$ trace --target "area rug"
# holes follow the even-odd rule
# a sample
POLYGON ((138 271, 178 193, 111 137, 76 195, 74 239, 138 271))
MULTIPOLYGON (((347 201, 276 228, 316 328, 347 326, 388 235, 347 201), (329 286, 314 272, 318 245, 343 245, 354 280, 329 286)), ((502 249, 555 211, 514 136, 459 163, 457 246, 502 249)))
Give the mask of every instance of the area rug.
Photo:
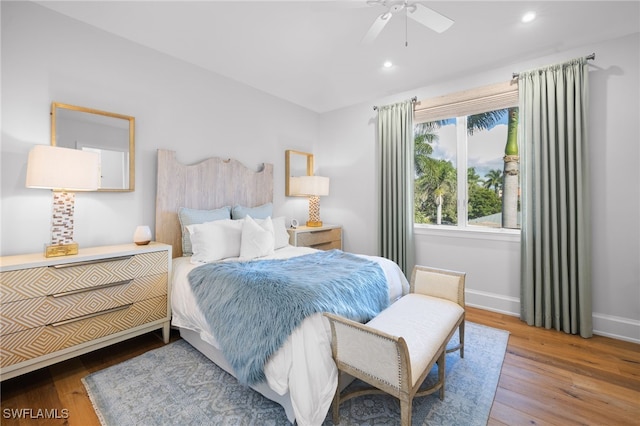
MULTIPOLYGON (((106 426, 145 425, 290 425, 282 407, 249 388, 239 384, 233 377, 218 367, 182 339, 85 377, 83 381, 101 423, 106 426)), ((508 340, 508 332, 467 322, 465 336, 465 358, 461 359, 457 351, 446 356, 446 374, 445 398, 442 402, 436 394, 414 399, 413 407, 413 425, 486 425, 498 382, 508 340)), ((342 404, 340 409, 341 425, 398 425, 400 417, 400 408, 397 399, 386 395, 374 395, 355 398, 342 404)), ((437 380, 437 370, 434 366, 424 384, 437 380)), ((331 412, 322 425, 331 425, 331 412)), ((359 386, 357 381, 350 386, 359 386)), ((452 342, 459 338, 455 335, 452 342)))

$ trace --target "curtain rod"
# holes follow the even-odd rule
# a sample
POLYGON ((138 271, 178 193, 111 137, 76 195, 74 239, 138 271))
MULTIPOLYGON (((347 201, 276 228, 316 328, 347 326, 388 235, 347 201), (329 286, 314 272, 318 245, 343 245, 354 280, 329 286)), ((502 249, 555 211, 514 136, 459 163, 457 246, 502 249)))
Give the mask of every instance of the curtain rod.
MULTIPOLYGON (((414 105, 417 101, 417 96, 415 96, 410 99, 413 104, 414 102, 414 105)), ((373 110, 376 111, 378 108, 378 106, 373 106, 373 110)))
MULTIPOLYGON (((589 60, 595 60, 595 53, 593 53, 584 57, 586 58, 584 59, 589 60)), ((512 75, 512 79, 515 79, 519 77, 519 73, 514 72, 512 75)))

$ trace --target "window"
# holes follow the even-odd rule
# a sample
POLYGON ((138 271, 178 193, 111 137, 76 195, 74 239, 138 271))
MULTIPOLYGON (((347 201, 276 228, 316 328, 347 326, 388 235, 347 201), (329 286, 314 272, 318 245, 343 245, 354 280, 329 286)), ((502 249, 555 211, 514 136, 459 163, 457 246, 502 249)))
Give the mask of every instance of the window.
POLYGON ((467 228, 475 227, 488 228, 520 228, 519 175, 517 136, 517 88, 506 83, 459 94, 452 95, 421 103, 415 114, 415 155, 414 220, 416 224, 443 225, 467 228))

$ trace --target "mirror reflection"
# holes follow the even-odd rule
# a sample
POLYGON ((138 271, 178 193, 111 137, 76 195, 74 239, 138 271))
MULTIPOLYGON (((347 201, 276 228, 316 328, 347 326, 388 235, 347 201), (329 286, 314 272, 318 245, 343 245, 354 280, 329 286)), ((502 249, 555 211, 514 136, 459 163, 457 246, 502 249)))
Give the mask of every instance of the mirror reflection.
POLYGON ((51 145, 95 152, 99 154, 100 158, 101 180, 98 191, 134 191, 135 168, 134 131, 135 121, 134 117, 87 108, 54 102, 52 106, 51 145))
POLYGON ((285 150, 285 196, 291 196, 290 178, 296 176, 309 176, 313 175, 314 165, 313 163, 314 159, 313 154, 309 153, 291 150, 285 150))

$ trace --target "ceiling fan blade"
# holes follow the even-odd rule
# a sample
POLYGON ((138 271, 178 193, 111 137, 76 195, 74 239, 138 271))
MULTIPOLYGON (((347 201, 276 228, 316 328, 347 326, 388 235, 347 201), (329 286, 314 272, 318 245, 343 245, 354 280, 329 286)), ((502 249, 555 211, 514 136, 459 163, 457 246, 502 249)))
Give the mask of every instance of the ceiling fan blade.
POLYGON ((364 43, 371 43, 380 33, 386 25, 390 20, 393 14, 390 13, 386 12, 376 18, 376 19, 367 32, 363 38, 361 42, 364 43))
POLYGON ((423 25, 439 33, 441 33, 448 29, 454 22, 454 21, 437 12, 418 3, 416 3, 413 8, 407 10, 408 16, 423 25))

